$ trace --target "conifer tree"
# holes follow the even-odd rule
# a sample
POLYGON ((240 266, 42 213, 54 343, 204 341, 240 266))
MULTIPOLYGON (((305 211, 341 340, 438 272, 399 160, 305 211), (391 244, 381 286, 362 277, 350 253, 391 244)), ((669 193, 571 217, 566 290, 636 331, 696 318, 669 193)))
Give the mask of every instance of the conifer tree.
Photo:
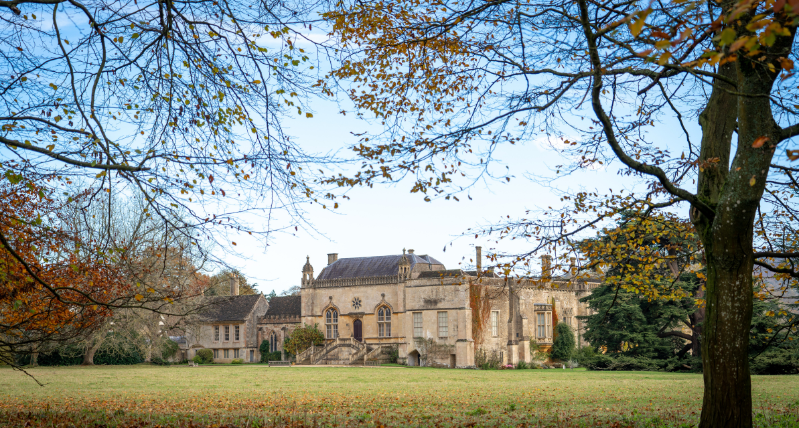
POLYGON ((570 360, 574 352, 576 343, 573 331, 569 325, 563 322, 557 324, 555 329, 557 333, 556 337, 554 340, 552 351, 552 359, 557 360, 566 361, 570 360))

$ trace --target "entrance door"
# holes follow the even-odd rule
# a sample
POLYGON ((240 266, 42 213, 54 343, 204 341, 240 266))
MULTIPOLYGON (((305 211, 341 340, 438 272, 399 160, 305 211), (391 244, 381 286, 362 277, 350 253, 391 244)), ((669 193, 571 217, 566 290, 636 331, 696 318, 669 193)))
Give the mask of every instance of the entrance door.
POLYGON ((361 320, 356 319, 353 324, 353 328, 354 332, 353 335, 355 339, 355 340, 362 341, 362 324, 361 320))

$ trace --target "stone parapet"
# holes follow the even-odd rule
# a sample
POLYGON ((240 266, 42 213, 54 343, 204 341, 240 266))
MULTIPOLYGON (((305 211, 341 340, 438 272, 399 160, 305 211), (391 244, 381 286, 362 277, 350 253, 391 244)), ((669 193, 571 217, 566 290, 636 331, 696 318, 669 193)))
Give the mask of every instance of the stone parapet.
POLYGON ((398 275, 388 275, 386 276, 363 277, 351 278, 344 278, 320 280, 314 280, 311 285, 311 287, 316 288, 341 287, 374 285, 395 284, 406 281, 398 275))

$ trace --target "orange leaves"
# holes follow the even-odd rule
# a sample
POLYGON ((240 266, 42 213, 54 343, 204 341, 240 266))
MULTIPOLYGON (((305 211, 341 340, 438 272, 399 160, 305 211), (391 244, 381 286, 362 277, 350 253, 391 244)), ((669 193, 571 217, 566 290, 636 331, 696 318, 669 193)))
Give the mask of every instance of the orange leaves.
POLYGON ((762 137, 758 137, 754 142, 753 141, 752 148, 761 148, 765 143, 769 141, 769 138, 765 136, 760 136, 762 137))
POLYGON ((786 155, 790 161, 797 161, 795 160, 799 159, 799 150, 786 150, 786 155))

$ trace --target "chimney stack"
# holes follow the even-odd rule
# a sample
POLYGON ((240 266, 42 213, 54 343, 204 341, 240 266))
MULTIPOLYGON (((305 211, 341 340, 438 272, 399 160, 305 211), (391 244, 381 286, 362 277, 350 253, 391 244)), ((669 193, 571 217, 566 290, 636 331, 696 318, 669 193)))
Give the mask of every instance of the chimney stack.
POLYGON ((239 278, 237 274, 234 273, 230 275, 232 276, 231 280, 230 291, 231 296, 238 296, 239 294, 239 278))
POLYGON ((482 273, 482 248, 481 246, 477 246, 475 247, 476 251, 476 270, 479 277, 482 273))
POLYGON ((548 281, 551 280, 551 256, 549 255, 543 255, 542 257, 541 255, 542 263, 542 280, 548 281))
POLYGON ((328 265, 332 264, 333 263, 338 260, 338 253, 329 253, 328 256, 328 265))
POLYGON ((414 254, 414 249, 408 249, 408 254, 414 254))

